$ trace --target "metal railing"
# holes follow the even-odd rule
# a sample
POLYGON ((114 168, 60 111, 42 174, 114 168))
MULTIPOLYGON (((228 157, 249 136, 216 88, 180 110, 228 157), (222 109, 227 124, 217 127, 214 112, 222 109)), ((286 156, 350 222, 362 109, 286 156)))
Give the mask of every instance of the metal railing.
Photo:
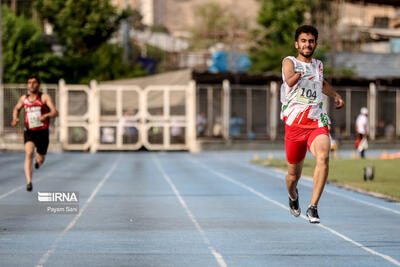
MULTIPOLYGON (((265 86, 243 85, 231 85, 227 79, 219 84, 196 84, 193 80, 189 84, 180 86, 160 85, 143 88, 133 85, 106 85, 92 81, 90 85, 70 85, 61 80, 58 85, 52 84, 42 84, 41 90, 50 94, 60 113, 59 118, 51 120, 50 134, 50 144, 55 145, 60 144, 64 150, 137 150, 144 147, 150 150, 176 150, 187 149, 193 151, 197 150, 197 139, 203 138, 284 140, 284 124, 280 119, 279 82, 269 81, 265 86)), ((353 139, 355 135, 355 120, 362 107, 367 107, 369 111, 370 135, 371 140, 379 139, 394 140, 400 136, 400 89, 393 86, 382 86, 372 82, 367 86, 334 86, 345 101, 345 107, 339 110, 335 110, 333 99, 324 98, 324 102, 331 120, 331 135, 338 139, 353 139)), ((12 111, 20 96, 27 92, 26 84, 6 84, 1 88, 0 149, 23 149, 23 111, 20 115, 20 121, 16 128, 11 127, 12 111)))
MULTIPOLYGON (((22 95, 28 94, 27 88, 27 84, 4 84, 0 89, 0 111, 0 149, 24 150, 23 140, 24 122, 24 112, 22 109, 19 115, 19 122, 16 127, 12 127, 11 125, 13 109, 22 95)), ((41 84, 41 91, 49 94, 57 107, 59 104, 59 90, 57 84, 41 84)), ((54 145, 58 143, 59 137, 59 122, 58 118, 50 119, 50 145, 54 145)))

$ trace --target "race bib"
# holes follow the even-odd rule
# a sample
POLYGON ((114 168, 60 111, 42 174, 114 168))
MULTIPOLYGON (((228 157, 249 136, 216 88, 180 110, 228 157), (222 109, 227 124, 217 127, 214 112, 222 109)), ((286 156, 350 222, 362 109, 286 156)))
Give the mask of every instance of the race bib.
POLYGON ((295 65, 294 72, 297 73, 304 73, 306 71, 301 65, 297 65, 296 67, 295 65))
POLYGON ((39 110, 35 110, 27 113, 29 128, 35 128, 40 127, 44 125, 43 122, 40 121, 41 113, 41 111, 39 110))
POLYGON ((318 82, 313 81, 309 80, 302 80, 299 84, 297 94, 295 100, 296 104, 297 103, 308 105, 317 105, 321 100, 321 93, 317 90, 319 89, 318 82))

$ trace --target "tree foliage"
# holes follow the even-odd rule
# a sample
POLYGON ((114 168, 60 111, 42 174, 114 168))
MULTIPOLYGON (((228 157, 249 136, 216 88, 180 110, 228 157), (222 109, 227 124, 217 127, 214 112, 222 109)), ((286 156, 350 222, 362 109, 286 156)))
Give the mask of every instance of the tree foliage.
POLYGON ((68 82, 81 83, 86 83, 93 79, 101 81, 122 78, 132 77, 145 74, 146 73, 133 63, 123 60, 123 49, 117 44, 112 44, 108 42, 114 34, 119 28, 122 19, 126 18, 132 14, 126 10, 119 13, 109 0, 36 0, 35 6, 39 13, 42 20, 46 21, 52 25, 57 41, 63 48, 63 64, 62 69, 64 74, 63 78, 68 82))
POLYGON ((24 83, 29 75, 38 75, 46 82, 55 82, 62 74, 60 68, 62 64, 60 57, 52 53, 49 41, 43 33, 39 25, 36 25, 33 21, 22 16, 16 16, 12 10, 3 6, 2 13, 2 26, 3 32, 2 36, 3 54, 3 78, 5 83, 24 83))
POLYGON ((111 1, 107 0, 36 0, 35 6, 39 12, 41 18, 46 20, 51 24, 59 39, 60 43, 66 46, 67 52, 83 54, 90 50, 94 50, 98 48, 111 37, 114 32, 118 30, 119 24, 125 13, 118 14, 114 6, 112 6, 111 1))
POLYGON ((136 30, 142 31, 145 30, 146 26, 143 24, 142 19, 143 21, 143 17, 142 15, 138 9, 135 9, 130 11, 130 20, 133 27, 136 30))
POLYGON ((275 71, 280 71, 282 59, 286 56, 295 54, 294 44, 294 34, 297 27, 304 23, 304 14, 309 11, 309 7, 307 4, 308 0, 259 0, 261 4, 257 20, 261 27, 260 29, 253 31, 252 38, 254 41, 250 51, 250 55, 253 63, 252 70, 256 72, 275 71))
POLYGON ((196 25, 192 30, 193 37, 192 42, 192 46, 196 48, 207 48, 218 42, 231 43, 234 36, 238 33, 248 31, 246 18, 242 17, 228 8, 220 5, 217 3, 210 2, 197 6, 195 12, 197 20, 196 25))
POLYGON ((85 77, 79 82, 88 83, 93 79, 100 81, 127 78, 146 75, 146 71, 142 70, 139 65, 135 65, 121 59, 123 56, 123 49, 119 45, 113 44, 105 43, 86 58, 87 65, 91 66, 87 71, 86 79, 85 77))
POLYGON ((224 31, 226 24, 226 19, 224 15, 224 10, 219 4, 210 2, 196 7, 195 12, 197 20, 196 25, 192 30, 193 38, 192 43, 194 48, 206 48, 222 40, 222 33, 226 32, 224 31))

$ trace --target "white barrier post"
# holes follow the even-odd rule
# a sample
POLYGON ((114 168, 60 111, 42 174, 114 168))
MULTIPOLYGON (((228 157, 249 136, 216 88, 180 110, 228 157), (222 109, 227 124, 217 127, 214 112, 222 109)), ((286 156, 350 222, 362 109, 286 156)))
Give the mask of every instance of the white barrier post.
POLYGON ((369 96, 368 102, 369 116, 369 121, 370 131, 369 136, 371 140, 375 140, 376 132, 376 116, 377 118, 376 109, 376 101, 377 95, 376 88, 376 84, 371 82, 369 86, 369 91, 368 98, 369 96))
POLYGON ((148 129, 146 126, 146 117, 148 116, 147 109, 148 111, 147 98, 148 91, 146 87, 145 89, 140 90, 139 99, 139 114, 140 122, 139 137, 144 147, 148 147, 148 129))
POLYGON ((226 140, 230 139, 229 138, 230 118, 230 84, 229 80, 225 80, 224 79, 222 89, 223 87, 223 108, 222 112, 223 122, 223 138, 226 140))
POLYGON ((193 153, 198 152, 200 151, 196 138, 196 85, 195 81, 191 80, 189 83, 186 96, 186 126, 187 124, 186 131, 186 141, 189 151, 193 153))
POLYGON ((100 108, 99 99, 99 94, 98 85, 97 81, 93 80, 90 83, 90 92, 88 96, 88 107, 89 111, 88 128, 88 141, 90 149, 90 153, 95 153, 97 150, 98 144, 100 139, 99 134, 100 127, 99 126, 99 106, 100 108))
POLYGON ((164 102, 163 113, 163 137, 164 149, 167 150, 170 148, 170 130, 171 126, 170 119, 170 88, 168 87, 165 88, 168 90, 163 90, 163 98, 164 102), (169 119, 167 122, 167 118, 169 119))
POLYGON ((252 134, 253 130, 253 110, 252 112, 253 105, 252 107, 253 100, 252 93, 252 89, 248 87, 248 88, 244 89, 246 90, 246 135, 249 136, 252 134))
POLYGON ((59 109, 59 113, 60 141, 64 150, 67 145, 68 143, 67 137, 69 135, 67 134, 68 128, 67 122, 68 110, 68 94, 66 86, 65 80, 61 79, 59 81, 59 95, 60 93, 59 100, 60 105, 59 109))
POLYGON ((271 81, 270 86, 271 97, 270 102, 270 108, 269 112, 270 116, 270 132, 269 132, 271 140, 276 140, 278 123, 278 116, 277 112, 278 108, 278 95, 277 82, 275 81, 271 81))
MULTIPOLYGON (((123 105, 122 94, 123 92, 121 87, 118 87, 116 91, 116 114, 119 122, 121 121, 123 114, 123 105)), ((116 144, 117 148, 122 149, 123 143, 122 137, 123 135, 123 128, 120 122, 117 126, 116 129, 116 144)))
POLYGON ((346 130, 346 134, 347 136, 351 136, 351 132, 352 130, 351 126, 352 122, 351 111, 351 90, 350 88, 346 88, 346 95, 345 108, 345 112, 346 130))

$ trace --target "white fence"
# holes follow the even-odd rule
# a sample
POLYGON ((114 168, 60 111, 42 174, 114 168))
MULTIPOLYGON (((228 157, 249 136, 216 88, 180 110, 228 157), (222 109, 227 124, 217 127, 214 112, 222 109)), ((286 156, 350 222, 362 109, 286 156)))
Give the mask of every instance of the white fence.
POLYGON ((64 81, 60 81, 59 89, 61 98, 60 107, 60 126, 61 130, 60 139, 64 150, 89 150, 93 152, 100 150, 137 150, 143 147, 149 150, 196 150, 195 115, 195 86, 193 82, 183 86, 149 86, 143 89, 134 85, 116 85, 102 84, 92 81, 90 86, 76 85, 67 85, 64 81))
MULTIPOLYGON (((42 91, 50 94, 54 100, 59 111, 60 116, 56 119, 51 120, 50 139, 50 146, 57 146, 57 149, 88 151, 95 152, 99 150, 138 150, 143 147, 149 150, 196 150, 195 82, 191 82, 187 85, 179 86, 150 86, 143 88, 132 85, 114 85, 98 84, 95 80, 89 85, 70 85, 61 80, 58 85, 42 85, 42 91)), ((23 150, 23 133, 24 125, 23 110, 20 114, 20 121, 16 128, 11 127, 12 111, 20 96, 27 93, 26 85, 6 85, 1 89, 1 108, 0 149, 23 150)))
MULTIPOLYGON (((103 84, 92 81, 90 85, 70 85, 61 80, 58 85, 42 85, 42 91, 51 94, 61 115, 57 119, 51 120, 50 137, 50 146, 58 150, 81 150, 94 152, 100 150, 138 150, 143 147, 149 150, 183 150, 198 151, 198 135, 205 138, 240 139, 283 140, 284 128, 279 118, 279 84, 275 81, 271 81, 264 86, 232 85, 226 80, 221 84, 195 84, 194 80, 185 85, 153 85, 143 88, 133 85, 119 85, 103 84), (202 113, 207 123, 206 129, 203 134, 196 133, 196 124, 197 116, 202 113), (242 122, 234 126, 234 117, 242 122)), ((339 86, 335 87, 345 100, 346 106, 342 109, 336 110, 332 99, 324 99, 332 122, 331 133, 336 138, 350 139, 354 137, 354 123, 361 106, 368 106, 369 114, 371 140, 384 138, 390 141, 400 136, 400 89, 371 83, 367 86, 339 86)), ((20 122, 16 128, 11 127, 12 111, 20 96, 27 93, 26 84, 5 84, 0 93, 0 149, 23 150, 23 111, 20 115, 20 122)))

